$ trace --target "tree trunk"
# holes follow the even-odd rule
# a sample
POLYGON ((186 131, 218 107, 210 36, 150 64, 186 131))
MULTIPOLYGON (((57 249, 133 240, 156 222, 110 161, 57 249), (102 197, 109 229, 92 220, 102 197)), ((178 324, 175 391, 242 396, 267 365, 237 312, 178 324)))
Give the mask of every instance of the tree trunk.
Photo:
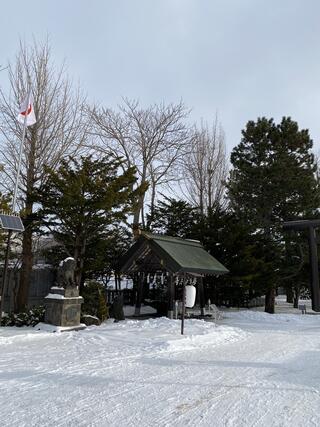
POLYGON ((78 287, 79 285, 79 289, 81 292, 84 284, 83 270, 84 264, 84 260, 86 248, 86 239, 84 236, 82 239, 81 234, 80 234, 76 236, 75 242, 75 246, 74 257, 76 264, 75 275, 74 280, 78 287))
POLYGON ((150 206, 149 217, 147 223, 147 229, 149 230, 154 219, 155 202, 156 192, 156 186, 153 182, 152 187, 151 197, 150 206))
POLYGON ((144 204, 142 204, 141 209, 141 222, 142 228, 144 231, 146 227, 145 226, 145 217, 144 208, 144 204))
POLYGON ((299 301, 300 295, 300 288, 299 286, 295 286, 294 289, 294 299, 293 304, 294 308, 298 308, 299 301))
POLYGON ((291 286, 286 288, 286 302, 289 303, 293 303, 293 290, 291 286))
POLYGON ((204 201, 203 192, 202 188, 200 188, 199 193, 199 206, 200 212, 202 219, 204 216, 204 201))
POLYGON ((82 247, 80 233, 78 229, 75 239, 74 253, 73 257, 75 261, 75 270, 74 277, 75 283, 79 286, 80 286, 81 280, 81 267, 80 263, 82 247))
POLYGON ((17 312, 24 311, 28 304, 29 289, 30 285, 30 281, 32 270, 33 261, 32 244, 32 238, 33 232, 32 228, 26 227, 23 234, 22 251, 22 263, 21 268, 19 289, 17 294, 17 298, 15 310, 17 312))
POLYGON ((84 285, 85 278, 84 271, 84 265, 86 249, 86 240, 88 240, 84 237, 82 242, 80 255, 79 266, 80 273, 79 288, 82 288, 84 285))
POLYGON ((265 299, 265 312, 272 314, 274 314, 275 310, 275 288, 271 288, 266 292, 265 299))
POLYGON ((133 229, 136 230, 139 228, 140 220, 140 216, 144 201, 144 194, 142 195, 140 195, 138 201, 137 206, 134 212, 133 219, 133 229))
POLYGON ((26 183, 25 204, 23 217, 24 221, 25 230, 23 234, 22 249, 22 259, 20 279, 19 288, 17 294, 17 299, 15 309, 16 313, 22 311, 28 306, 28 301, 30 284, 33 262, 33 249, 32 245, 33 241, 33 200, 35 189, 35 168, 36 139, 35 129, 31 129, 30 134, 26 133, 26 141, 29 141, 28 148, 27 160, 26 183))
POLYGON ((23 213, 25 230, 23 234, 22 249, 22 259, 19 289, 17 295, 17 299, 15 308, 15 312, 20 312, 26 309, 28 302, 30 284, 33 262, 33 249, 32 245, 33 235, 33 220, 32 216, 33 210, 33 203, 32 199, 35 189, 35 167, 34 158, 35 146, 33 138, 30 139, 30 151, 28 154, 28 166, 26 180, 26 195, 24 213, 23 213))
POLYGON ((117 272, 116 275, 117 273, 118 281, 118 288, 120 292, 121 290, 121 274, 117 272))

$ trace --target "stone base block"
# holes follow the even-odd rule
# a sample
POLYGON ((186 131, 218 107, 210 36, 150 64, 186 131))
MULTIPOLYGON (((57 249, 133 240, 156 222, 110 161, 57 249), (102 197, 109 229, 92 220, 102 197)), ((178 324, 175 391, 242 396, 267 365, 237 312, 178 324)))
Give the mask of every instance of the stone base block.
MULTIPOLYGON (((80 296, 73 296, 75 297, 61 295, 63 293, 49 293, 45 300, 45 323, 61 327, 76 327, 80 326, 81 305, 83 302, 83 298, 80 296)), ((54 290, 52 288, 51 292, 54 290)))

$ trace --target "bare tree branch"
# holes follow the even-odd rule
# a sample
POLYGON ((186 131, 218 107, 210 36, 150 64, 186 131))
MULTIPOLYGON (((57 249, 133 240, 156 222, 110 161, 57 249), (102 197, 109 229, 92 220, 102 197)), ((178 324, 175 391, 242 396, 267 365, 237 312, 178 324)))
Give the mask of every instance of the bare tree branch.
POLYGON ((0 162, 4 164, 4 178, 0 185, 8 192, 12 191, 17 169, 17 162, 22 131, 21 125, 17 120, 17 113, 20 102, 26 97, 28 80, 30 79, 37 123, 27 129, 25 147, 23 148, 22 171, 20 183, 20 204, 22 208, 27 185, 27 173, 32 164, 33 185, 40 186, 45 178, 43 166, 46 164, 53 168, 57 166, 60 160, 67 155, 75 153, 84 143, 88 135, 88 122, 85 112, 85 99, 80 90, 73 90, 71 83, 65 76, 64 66, 57 70, 50 62, 50 48, 47 43, 41 45, 36 43, 31 47, 26 47, 22 41, 14 64, 9 64, 8 69, 10 88, 9 95, 0 90, 0 134, 2 138, 0 142, 1 151, 0 162))
POLYGON ((227 165, 225 149, 224 133, 216 117, 211 130, 206 123, 202 123, 200 129, 194 126, 194 136, 191 140, 191 145, 190 149, 183 159, 181 167, 184 180, 181 186, 184 194, 190 203, 199 208, 200 212, 204 214, 209 210, 224 203, 224 184, 227 173, 227 165))
POLYGON ((17 173, 19 152, 22 131, 22 127, 17 118, 19 105, 26 95, 31 84, 35 112, 37 121, 34 125, 27 128, 22 160, 21 175, 19 182, 19 196, 18 201, 25 224, 22 246, 22 261, 18 299, 16 308, 21 311, 27 303, 29 285, 33 259, 34 212, 36 208, 34 201, 35 190, 42 186, 46 179, 45 164, 55 169, 63 157, 77 153, 85 144, 88 133, 88 121, 85 112, 85 98, 79 89, 74 90, 70 81, 66 76, 64 66, 58 69, 52 64, 50 48, 48 42, 41 44, 35 42, 28 48, 22 41, 14 62, 9 64, 8 69, 10 88, 9 94, 0 89, 0 162, 4 167, 2 172, 0 186, 8 193, 12 192, 15 178, 17 173))
MULTIPOLYGON (((189 112, 182 103, 165 105, 161 104, 156 104, 146 108, 142 108, 138 101, 125 99, 118 112, 108 109, 95 107, 91 109, 91 117, 94 124, 94 133, 98 138, 96 148, 102 152, 107 151, 112 152, 126 159, 126 166, 135 166, 139 177, 139 185, 147 183, 151 186, 151 201, 154 202, 157 188, 165 183, 177 179, 173 169, 187 149, 190 136, 190 131, 185 122, 189 112)), ((145 195, 142 195, 134 216, 134 227, 138 226, 145 202, 145 195)))

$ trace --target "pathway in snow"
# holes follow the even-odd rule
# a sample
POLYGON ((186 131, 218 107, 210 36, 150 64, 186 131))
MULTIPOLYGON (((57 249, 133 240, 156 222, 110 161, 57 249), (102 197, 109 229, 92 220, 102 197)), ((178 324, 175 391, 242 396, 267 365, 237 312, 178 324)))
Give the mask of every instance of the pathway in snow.
POLYGON ((0 328, 0 426, 135 426, 139 427, 168 426, 320 426, 320 316, 268 315, 264 313, 243 311, 227 314, 222 326, 215 327, 212 323, 192 320, 186 320, 186 337, 179 336, 179 322, 163 319, 110 323, 78 332, 55 334, 35 331, 31 329, 0 328))

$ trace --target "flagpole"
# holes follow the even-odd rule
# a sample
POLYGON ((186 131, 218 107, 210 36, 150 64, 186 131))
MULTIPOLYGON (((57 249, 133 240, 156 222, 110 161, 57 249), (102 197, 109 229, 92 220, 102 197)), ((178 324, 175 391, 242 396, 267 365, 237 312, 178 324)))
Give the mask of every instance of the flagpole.
MULTIPOLYGON (((12 212, 15 213, 16 208, 18 188, 21 168, 22 157, 23 149, 25 142, 27 123, 27 119, 28 115, 27 113, 29 105, 31 94, 31 84, 29 84, 28 98, 27 101, 26 112, 24 118, 23 126, 22 137, 20 144, 18 166, 16 177, 14 192, 12 206, 12 212)), ((7 244, 5 256, 4 268, 3 272, 2 285, 0 295, 1 299, 0 300, 0 327, 1 325, 2 315, 4 307, 4 303, 5 289, 8 273, 9 260, 10 252, 11 239, 13 231, 9 229, 7 239, 7 244)))
MULTIPOLYGON (((23 148, 25 142, 27 118, 28 116, 27 111, 24 117, 23 128, 22 137, 20 145, 19 155, 18 166, 16 177, 14 193, 12 207, 13 213, 15 213, 16 207, 18 188, 20 175, 22 158, 23 148)), ((28 109, 29 104, 31 95, 31 84, 29 87, 28 96, 27 109, 28 109)))

